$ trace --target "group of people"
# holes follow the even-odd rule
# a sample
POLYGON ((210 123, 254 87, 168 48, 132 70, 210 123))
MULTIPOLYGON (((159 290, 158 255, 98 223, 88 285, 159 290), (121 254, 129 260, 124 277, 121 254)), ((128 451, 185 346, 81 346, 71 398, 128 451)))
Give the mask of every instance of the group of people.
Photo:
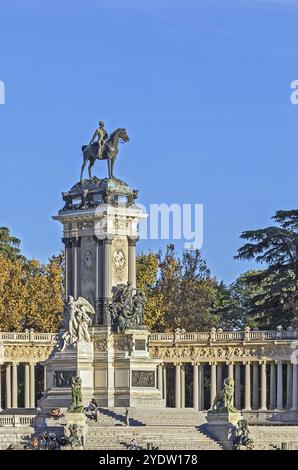
POLYGON ((64 438, 66 437, 60 437, 62 438, 58 439, 56 433, 53 431, 48 432, 50 433, 44 432, 41 434, 39 440, 38 437, 33 437, 32 441, 32 445, 33 449, 46 450, 59 450, 61 446, 65 445, 68 441, 64 438))

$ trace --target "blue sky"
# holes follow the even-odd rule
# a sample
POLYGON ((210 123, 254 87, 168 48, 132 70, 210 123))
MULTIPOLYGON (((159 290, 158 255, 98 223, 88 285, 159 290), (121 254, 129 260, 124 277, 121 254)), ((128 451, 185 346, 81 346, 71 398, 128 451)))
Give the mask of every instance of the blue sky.
MULTIPOLYGON (((228 282, 252 265, 232 259, 241 242, 238 237, 242 231, 267 225, 276 210, 296 208, 297 195, 298 107, 290 103, 290 83, 297 78, 298 0, 84 0, 51 2, 0 0, 0 78, 6 85, 6 104, 0 106, 0 152, 1 158, 0 225, 8 225, 21 240, 25 255, 43 260, 60 249, 61 226, 50 218, 61 206, 61 191, 67 190, 78 180, 81 162, 80 146, 88 141, 99 119, 104 119, 108 130, 126 126, 131 142, 121 147, 115 174, 140 190, 139 201, 146 205, 153 203, 204 203, 204 254, 214 275, 228 282)), ((158 249, 166 244, 163 240, 140 242, 139 249, 158 249)), ((96 176, 106 175, 106 165, 96 162, 96 176)))

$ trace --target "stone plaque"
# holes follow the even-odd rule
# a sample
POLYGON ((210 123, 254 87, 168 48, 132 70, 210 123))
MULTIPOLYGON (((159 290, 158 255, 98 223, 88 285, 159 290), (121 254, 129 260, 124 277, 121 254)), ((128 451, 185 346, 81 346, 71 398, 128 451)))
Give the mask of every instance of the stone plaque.
POLYGON ((145 351, 146 349, 146 340, 144 339, 136 339, 135 342, 135 350, 140 351, 145 351))
POLYGON ((134 370, 132 372, 132 386, 135 387, 155 387, 155 373, 154 371, 134 370))
POLYGON ((54 371, 54 387, 56 388, 67 387, 71 387, 71 381, 72 377, 76 376, 76 372, 74 370, 72 371, 65 371, 61 370, 59 371, 54 371))

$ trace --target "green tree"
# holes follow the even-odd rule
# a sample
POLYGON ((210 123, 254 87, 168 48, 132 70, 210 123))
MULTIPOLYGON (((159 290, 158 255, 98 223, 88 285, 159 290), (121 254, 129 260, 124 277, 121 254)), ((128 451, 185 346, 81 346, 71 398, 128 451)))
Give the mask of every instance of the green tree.
POLYGON ((254 259, 258 262, 267 265, 264 269, 248 276, 246 280, 246 284, 253 287, 262 286, 261 291, 254 295, 255 314, 258 319, 257 326, 275 327, 282 322, 285 326, 297 322, 298 314, 298 210, 292 210, 290 211, 279 211, 272 217, 276 224, 263 229, 246 231, 242 233, 241 238, 250 241, 239 249, 235 259, 249 260, 254 259))
POLYGON ((255 270, 251 270, 240 275, 230 286, 220 285, 219 305, 218 312, 220 316, 220 325, 224 330, 238 329, 242 329, 246 326, 253 328, 257 327, 262 328, 268 328, 270 325, 270 319, 261 299, 267 286, 265 280, 260 283, 251 282, 255 275, 259 274, 260 271, 255 270))
POLYGON ((21 243, 19 239, 11 235, 10 232, 9 228, 2 226, 4 227, 0 227, 0 255, 11 259, 23 259, 25 258, 21 255, 21 251, 19 247, 21 243))
POLYGON ((180 258, 176 256, 174 245, 170 244, 167 248, 165 255, 160 254, 159 259, 160 275, 157 286, 162 294, 163 298, 162 314, 158 323, 156 326, 159 331, 163 330, 167 331, 179 328, 187 330, 185 331, 208 330, 213 326, 217 326, 219 322, 219 318, 216 312, 218 293, 218 288, 216 280, 212 277, 205 261, 198 250, 191 251, 186 249, 180 258))

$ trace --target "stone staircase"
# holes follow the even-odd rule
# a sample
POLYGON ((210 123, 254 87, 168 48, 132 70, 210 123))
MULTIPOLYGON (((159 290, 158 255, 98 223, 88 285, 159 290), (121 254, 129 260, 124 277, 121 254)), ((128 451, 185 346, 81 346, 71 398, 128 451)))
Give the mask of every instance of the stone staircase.
POLYGON ((281 449, 284 442, 289 450, 298 450, 298 430, 297 426, 291 425, 275 425, 257 425, 249 427, 250 431, 250 436, 254 441, 254 450, 274 450, 281 449))
POLYGON ((139 446, 144 449, 151 447, 156 447, 161 450, 221 450, 221 446, 211 437, 205 431, 205 417, 203 413, 199 413, 192 409, 167 409, 163 410, 149 409, 130 409, 130 427, 125 427, 125 408, 100 408, 99 413, 98 422, 89 420, 85 443, 85 449, 90 450, 100 449, 111 450, 121 449, 126 450, 132 439, 136 439, 139 446))
MULTIPOLYGON (((168 426, 197 426, 206 422, 205 419, 206 413, 196 411, 190 408, 180 409, 169 408, 163 409, 142 409, 130 408, 130 426, 168 426)), ((119 408, 99 408, 99 424, 102 426, 125 426, 125 408, 119 408)))

